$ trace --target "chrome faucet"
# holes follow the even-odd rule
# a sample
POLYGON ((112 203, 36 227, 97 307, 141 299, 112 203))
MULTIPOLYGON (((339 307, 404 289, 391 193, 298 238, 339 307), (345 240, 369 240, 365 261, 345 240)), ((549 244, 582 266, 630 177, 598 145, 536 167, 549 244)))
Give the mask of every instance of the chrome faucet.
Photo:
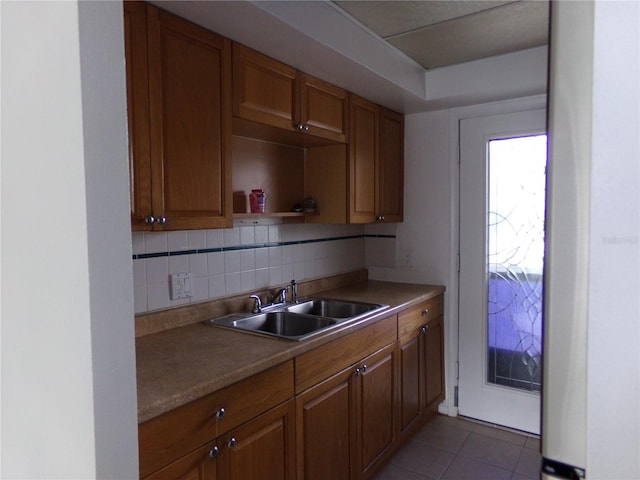
POLYGON ((257 313, 261 313, 262 309, 262 305, 260 297, 257 295, 253 294, 248 297, 254 300, 254 305, 252 309, 252 313, 257 314, 257 313))
POLYGON ((297 284, 295 280, 293 280, 295 279, 291 280, 290 289, 291 287, 291 302, 293 303, 297 303, 297 284))
POLYGON ((285 287, 279 289, 276 293, 274 299, 275 302, 282 303, 286 303, 286 294, 289 288, 289 286, 285 286, 285 287))

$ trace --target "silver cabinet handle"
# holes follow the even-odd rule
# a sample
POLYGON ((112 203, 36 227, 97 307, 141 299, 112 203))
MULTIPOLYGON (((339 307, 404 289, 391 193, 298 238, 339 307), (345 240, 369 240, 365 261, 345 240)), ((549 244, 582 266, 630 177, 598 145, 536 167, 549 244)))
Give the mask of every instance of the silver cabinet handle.
POLYGON ((368 367, 365 363, 365 365, 363 365, 361 371, 363 372, 361 373, 366 373, 368 369, 368 367))
POLYGON ((151 215, 148 216, 144 218, 144 223, 147 224, 152 224, 157 220, 151 215))
POLYGON ((161 216, 163 217, 157 217, 154 222, 161 225, 166 223, 166 217, 161 216))
POLYGON ((227 445, 229 449, 234 448, 237 442, 235 437, 232 437, 229 441, 227 445))
POLYGON ((376 217, 376 221, 381 222, 385 220, 385 217, 383 215, 379 215, 377 216, 376 217))
POLYGON ((428 328, 428 326, 423 326, 422 328, 421 326, 420 332, 421 334, 425 334, 427 332, 428 328))
POLYGON ((217 419, 222 419, 225 415, 226 411, 224 408, 220 408, 216 413, 215 415, 217 419))
POLYGON ((209 457, 214 458, 215 458, 218 456, 219 452, 219 448, 216 446, 215 446, 208 452, 209 457))
POLYGON ((424 309, 422 313, 423 316, 425 316, 429 315, 429 311, 428 309, 424 309))
POLYGON ((356 376, 359 376, 361 372, 360 368, 356 368, 354 372, 355 377, 356 376))
POLYGON ((309 129, 309 126, 306 124, 303 125, 303 130, 306 131, 310 130, 309 129))

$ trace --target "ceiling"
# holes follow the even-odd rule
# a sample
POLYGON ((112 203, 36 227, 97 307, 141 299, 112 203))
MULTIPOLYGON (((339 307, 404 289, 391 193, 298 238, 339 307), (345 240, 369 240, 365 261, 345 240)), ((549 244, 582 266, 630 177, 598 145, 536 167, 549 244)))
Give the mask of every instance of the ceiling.
POLYGON ((345 13, 428 70, 548 44, 548 0, 491 1, 485 0, 411 1, 395 0, 391 1, 337 1, 333 2, 345 13))

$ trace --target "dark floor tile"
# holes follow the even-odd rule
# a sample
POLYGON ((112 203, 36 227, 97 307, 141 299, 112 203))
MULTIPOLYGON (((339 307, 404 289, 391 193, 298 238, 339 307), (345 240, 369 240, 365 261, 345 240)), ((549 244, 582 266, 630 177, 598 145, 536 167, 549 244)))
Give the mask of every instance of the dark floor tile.
POLYGON ((525 444, 525 447, 528 448, 533 449, 537 451, 540 451, 540 440, 539 438, 531 437, 527 437, 525 444))
POLYGON ((518 463, 522 447, 506 441, 500 440, 476 433, 471 433, 469 437, 459 452, 459 456, 461 456, 513 471, 518 463))
POLYGON ((520 446, 524 446, 527 438, 526 436, 500 427, 491 425, 468 421, 467 421, 470 431, 477 433, 496 439, 511 443, 520 446))
POLYGON ((541 464, 541 455, 536 450, 525 448, 522 451, 515 469, 516 473, 532 478, 538 478, 540 474, 541 464))
POLYGON ((391 460, 391 464, 434 479, 439 479, 454 458, 453 454, 418 441, 411 441, 396 454, 391 460))
POLYGON ((436 480, 428 477, 396 466, 390 463, 371 480, 436 480))
POLYGON ((442 480, 511 480, 511 471, 487 464, 471 459, 457 456, 443 475, 442 480))
POLYGON ((431 422, 425 426, 422 430, 417 433, 414 439, 424 443, 456 454, 461 448, 469 436, 470 432, 442 422, 431 422))

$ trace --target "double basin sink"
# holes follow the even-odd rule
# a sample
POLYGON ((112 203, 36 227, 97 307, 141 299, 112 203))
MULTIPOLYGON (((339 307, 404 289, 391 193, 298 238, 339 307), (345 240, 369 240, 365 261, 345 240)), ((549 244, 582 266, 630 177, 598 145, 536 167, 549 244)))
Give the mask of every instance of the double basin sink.
POLYGON ((350 321, 389 307, 386 305, 317 298, 304 298, 295 303, 266 308, 264 312, 253 314, 232 314, 219 318, 208 320, 207 324, 229 328, 247 332, 260 334, 298 341, 303 340, 350 321))

